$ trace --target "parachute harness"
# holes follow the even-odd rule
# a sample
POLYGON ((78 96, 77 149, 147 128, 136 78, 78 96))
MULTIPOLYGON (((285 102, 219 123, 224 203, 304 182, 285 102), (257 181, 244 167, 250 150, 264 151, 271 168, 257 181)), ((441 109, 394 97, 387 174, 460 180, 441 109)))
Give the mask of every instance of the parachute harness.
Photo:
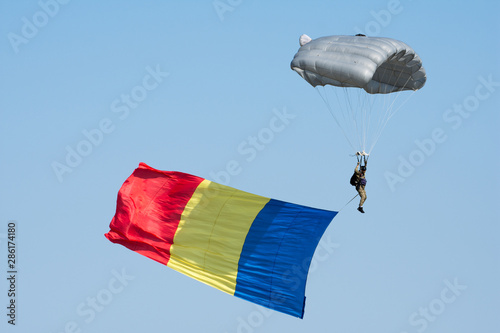
POLYGON ((363 161, 364 163, 365 168, 369 157, 369 156, 370 155, 363 152, 357 152, 356 154, 357 162, 361 164, 363 161))

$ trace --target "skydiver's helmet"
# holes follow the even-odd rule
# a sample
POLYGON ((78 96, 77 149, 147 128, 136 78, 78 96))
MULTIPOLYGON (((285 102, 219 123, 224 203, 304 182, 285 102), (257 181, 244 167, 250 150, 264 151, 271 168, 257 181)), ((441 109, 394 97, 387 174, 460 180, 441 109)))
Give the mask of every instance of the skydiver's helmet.
POLYGON ((360 167, 361 171, 366 171, 366 166, 362 166, 360 167))

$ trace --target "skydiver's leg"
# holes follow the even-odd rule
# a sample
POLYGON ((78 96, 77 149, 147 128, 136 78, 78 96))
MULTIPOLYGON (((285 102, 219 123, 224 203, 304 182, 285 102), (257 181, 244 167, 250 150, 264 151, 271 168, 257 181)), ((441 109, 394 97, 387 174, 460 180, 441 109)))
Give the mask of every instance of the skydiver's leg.
POLYGON ((362 207, 366 199, 367 198, 366 193, 364 188, 360 186, 358 192, 360 196, 360 200, 359 207, 362 207))
POLYGON ((360 186, 358 188, 357 186, 358 193, 360 197, 360 201, 359 206, 357 210, 361 212, 361 213, 365 213, 362 206, 366 199, 366 193, 364 189, 364 187, 360 186))

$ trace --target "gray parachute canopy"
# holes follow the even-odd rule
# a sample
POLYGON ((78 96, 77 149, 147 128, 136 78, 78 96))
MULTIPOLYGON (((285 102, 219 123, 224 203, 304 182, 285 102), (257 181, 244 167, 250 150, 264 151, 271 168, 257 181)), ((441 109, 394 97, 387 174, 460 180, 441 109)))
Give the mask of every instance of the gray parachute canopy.
POLYGON ((300 48, 291 63, 291 68, 295 71, 314 87, 329 85, 344 87, 359 87, 371 94, 384 94, 406 90, 417 90, 423 87, 426 81, 426 74, 420 58, 411 47, 400 41, 388 38, 359 36, 329 36, 312 40, 306 35, 301 35, 300 40, 300 48))

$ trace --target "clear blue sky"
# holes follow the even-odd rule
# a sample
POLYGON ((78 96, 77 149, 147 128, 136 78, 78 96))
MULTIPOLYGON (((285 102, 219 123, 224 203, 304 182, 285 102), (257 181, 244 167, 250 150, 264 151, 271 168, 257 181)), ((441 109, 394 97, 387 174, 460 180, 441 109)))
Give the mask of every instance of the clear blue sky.
POLYGON ((465 2, 392 0, 376 1, 201 1, 4 1, 0 1, 0 91, 0 180, 0 304, 1 332, 329 332, 418 333, 497 332, 500 303, 500 216, 497 203, 500 84, 499 2, 492 1, 465 2), (308 278, 305 320, 269 311, 204 285, 109 241, 104 236, 116 207, 116 195, 122 183, 142 161, 157 169, 187 172, 260 195, 326 209, 339 210, 356 194, 348 182, 356 160, 316 91, 289 68, 301 34, 317 37, 361 32, 403 40, 421 55, 429 81, 391 120, 370 159, 365 214, 357 213, 355 201, 343 209, 328 228, 318 249, 308 278), (17 326, 7 324, 7 224, 13 219, 17 224, 17 326), (277 113, 288 115, 280 131, 269 131, 277 113), (267 139, 256 149, 251 144, 251 136, 267 139))

